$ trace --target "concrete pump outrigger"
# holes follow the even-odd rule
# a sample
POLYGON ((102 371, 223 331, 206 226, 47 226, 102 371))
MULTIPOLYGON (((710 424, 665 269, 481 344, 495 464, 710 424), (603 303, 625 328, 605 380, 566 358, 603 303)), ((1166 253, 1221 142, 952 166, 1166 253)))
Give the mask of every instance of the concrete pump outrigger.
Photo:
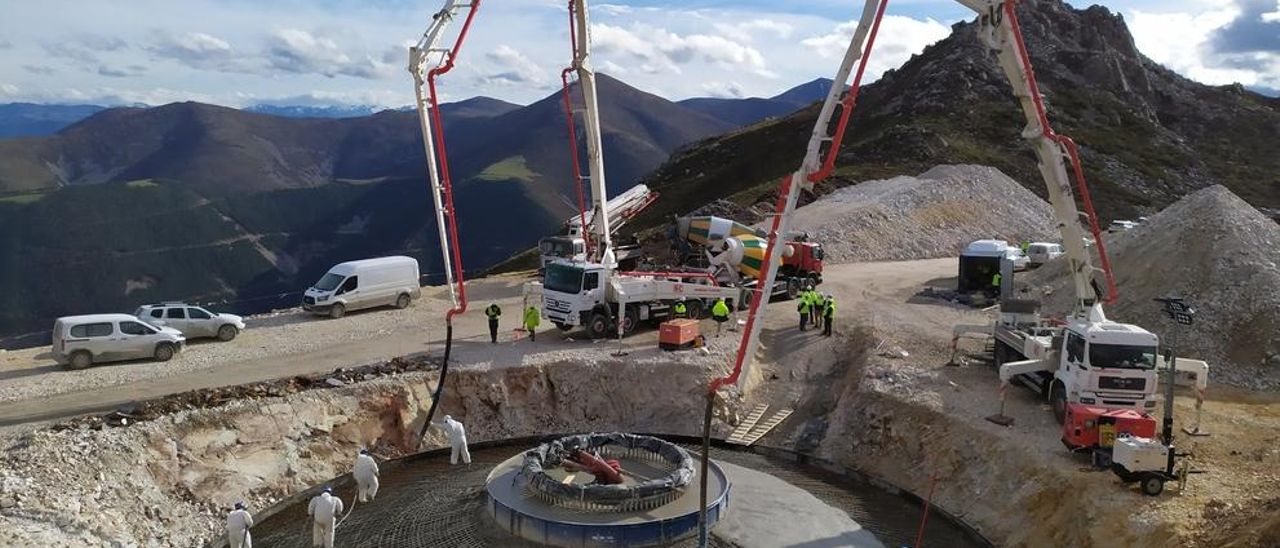
MULTIPOLYGON (((1024 307, 1013 307, 993 326, 957 326, 955 337, 971 331, 996 335, 998 353, 1002 343, 1025 359, 1001 364, 1001 379, 1052 372, 1049 382, 1040 385, 1063 415, 1069 400, 1147 410, 1155 407, 1157 337, 1143 328, 1107 321, 1102 308, 1103 298, 1093 279, 1095 272, 1102 271, 1107 289, 1107 301, 1115 301, 1117 291, 1074 141, 1052 131, 1016 16, 1014 1, 957 0, 978 14, 980 40, 994 51, 1028 122, 1021 135, 1031 142, 1048 189, 1049 201, 1066 249, 1076 295, 1074 310, 1066 325, 1047 322, 1024 307), (1087 213, 1084 217, 1097 243, 1102 269, 1095 268, 1084 245, 1083 234, 1066 163, 1068 158, 1087 213), (1064 335, 1079 337, 1080 353, 1061 353, 1064 335), (1089 364, 1087 346, 1103 349, 1096 355, 1107 363, 1089 364)), ((855 31, 817 119, 800 168, 782 181, 768 238, 770 251, 789 227, 801 192, 830 175, 858 93, 861 81, 888 0, 866 0, 855 31), (859 66, 848 92, 843 92, 856 60, 859 66), (833 133, 831 125, 838 106, 841 110, 833 133)), ((703 488, 700 545, 706 546, 705 513, 705 469, 714 399, 718 389, 733 383, 745 389, 762 324, 757 320, 768 295, 755 291, 731 375, 711 381, 704 417, 703 488)), ((766 253, 763 287, 773 286, 781 260, 777 254, 766 253)), ((1197 373, 1202 377, 1208 371, 1206 366, 1197 373)), ((1179 360, 1178 367, 1191 360, 1179 360)))

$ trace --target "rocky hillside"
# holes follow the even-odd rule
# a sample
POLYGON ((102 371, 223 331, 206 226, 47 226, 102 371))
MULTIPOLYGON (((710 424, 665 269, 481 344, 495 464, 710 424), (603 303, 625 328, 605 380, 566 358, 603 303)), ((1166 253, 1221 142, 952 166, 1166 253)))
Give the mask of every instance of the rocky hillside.
MULTIPOLYGON (((1055 129, 1076 139, 1100 214, 1106 220, 1150 213, 1197 189, 1220 183, 1258 208, 1280 208, 1280 154, 1275 154, 1275 139, 1280 133, 1280 103, 1235 86, 1211 87, 1192 82, 1159 65, 1138 52, 1122 18, 1099 6, 1077 10, 1058 0, 1028 0, 1019 4, 1018 14, 1055 129)), ((953 33, 862 91, 839 158, 839 171, 821 192, 863 180, 921 171, 941 163, 970 163, 994 166, 1042 197, 1046 196, 1033 154, 1018 134, 1026 123, 992 54, 978 42, 973 21, 954 24, 953 33)), ((767 199, 780 177, 797 167, 818 109, 812 107, 787 118, 687 147, 646 180, 666 198, 633 226, 641 229, 725 196, 746 205, 767 199)))
MULTIPOLYGON (((1280 226, 1220 185, 1190 194, 1134 229, 1109 237, 1108 248, 1120 293, 1119 301, 1108 310, 1115 319, 1144 325, 1168 341, 1176 333, 1181 354, 1210 360, 1212 382, 1266 389, 1280 388, 1280 226), (1198 310, 1195 326, 1188 328, 1173 325, 1154 299, 1172 295, 1184 297, 1198 310)), ((1047 310, 1058 313, 1069 312, 1073 298, 1065 263, 1055 261, 1027 277, 1035 289, 1050 292, 1042 299, 1047 310)))

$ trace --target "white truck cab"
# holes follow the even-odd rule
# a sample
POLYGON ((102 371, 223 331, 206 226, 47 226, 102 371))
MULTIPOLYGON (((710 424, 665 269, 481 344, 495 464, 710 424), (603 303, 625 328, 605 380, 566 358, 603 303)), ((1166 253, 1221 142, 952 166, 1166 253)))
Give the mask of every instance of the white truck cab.
POLYGON ((609 270, 600 263, 578 262, 562 260, 549 263, 542 283, 529 293, 540 293, 542 301, 542 315, 564 331, 582 325, 592 339, 610 336, 616 328, 619 335, 630 335, 642 321, 658 322, 671 316, 673 305, 678 301, 684 301, 688 317, 700 318, 720 297, 733 304, 742 296, 738 287, 716 285, 713 277, 705 272, 639 273, 620 274, 609 270))
POLYGON ((1106 320, 1075 320, 1064 326, 1040 326, 1018 325, 1013 314, 1002 314, 1002 323, 996 326, 996 364, 1002 380, 1009 383, 1016 379, 1041 393, 1051 405, 1060 423, 1065 415, 1067 403, 1079 403, 1109 408, 1127 408, 1148 413, 1156 408, 1158 336, 1140 327, 1106 320))

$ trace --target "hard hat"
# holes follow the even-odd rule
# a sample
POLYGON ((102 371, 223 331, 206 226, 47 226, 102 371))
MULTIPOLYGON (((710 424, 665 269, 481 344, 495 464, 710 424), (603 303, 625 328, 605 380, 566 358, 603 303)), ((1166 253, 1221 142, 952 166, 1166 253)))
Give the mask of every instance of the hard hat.
POLYGON ((683 302, 685 301, 685 297, 681 296, 678 300, 681 302, 683 302))
POLYGON ((446 420, 444 421, 449 421, 453 420, 451 416, 452 415, 445 415, 444 419, 446 420))
POLYGON ((322 492, 332 494, 333 490, 331 486, 326 485, 323 489, 322 492))
POLYGON ((245 503, 241 501, 242 502, 236 502, 233 507, 237 510, 244 510, 246 507, 245 503))

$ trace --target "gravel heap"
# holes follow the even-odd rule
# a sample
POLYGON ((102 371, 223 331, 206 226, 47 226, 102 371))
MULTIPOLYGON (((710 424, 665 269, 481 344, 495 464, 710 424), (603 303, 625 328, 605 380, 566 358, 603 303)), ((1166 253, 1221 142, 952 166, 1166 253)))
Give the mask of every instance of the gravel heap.
MULTIPOLYGON (((1120 291, 1118 302, 1107 309, 1111 319, 1138 324, 1157 333, 1167 343, 1172 324, 1155 298, 1176 294, 1188 300, 1198 312, 1194 327, 1177 329, 1179 353, 1211 362, 1211 382, 1264 390, 1280 389, 1280 226, 1219 184, 1188 195, 1134 229, 1108 237, 1108 250, 1120 291)), ((1046 312, 1064 313, 1071 307, 1072 294, 1064 262, 1052 262, 1027 277, 1028 283, 1050 293, 1042 298, 1046 312)))
POLYGON ((869 181, 841 189, 797 210, 792 229, 807 232, 823 245, 830 263, 920 259, 956 256, 973 240, 993 238, 1017 242, 1022 240, 1041 241, 1056 237, 1048 204, 995 168, 972 165, 940 165, 916 177, 905 176, 869 181))

